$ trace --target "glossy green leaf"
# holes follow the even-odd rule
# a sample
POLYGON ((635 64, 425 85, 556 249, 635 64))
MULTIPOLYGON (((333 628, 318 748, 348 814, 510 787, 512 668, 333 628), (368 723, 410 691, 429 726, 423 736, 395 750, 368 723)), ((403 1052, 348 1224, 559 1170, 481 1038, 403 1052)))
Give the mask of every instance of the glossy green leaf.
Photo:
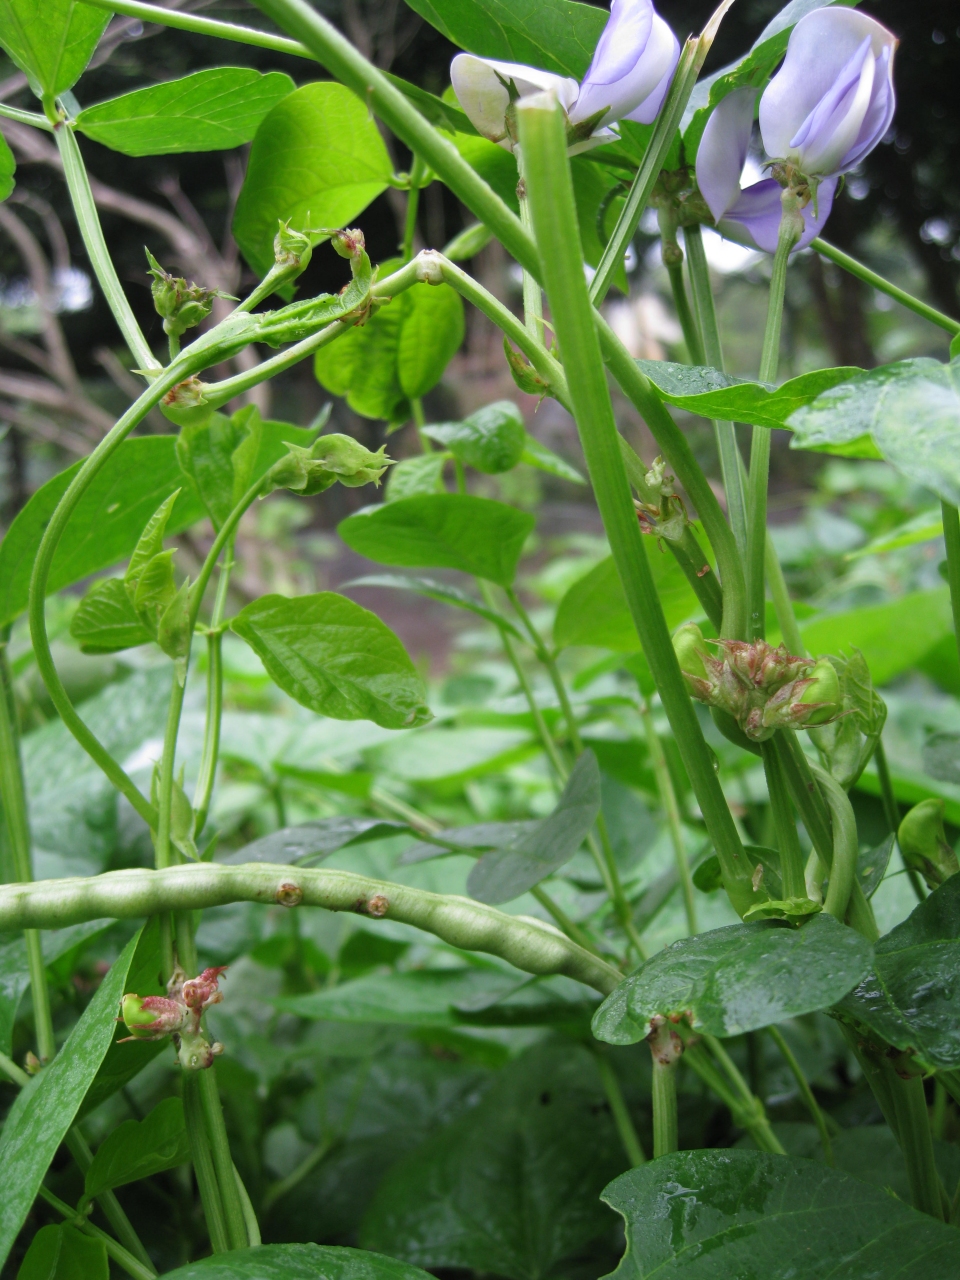
POLYGON ((432 424, 424 428, 424 433, 448 449, 461 463, 486 474, 496 474, 510 470, 518 464, 525 450, 527 438, 522 415, 516 405, 509 401, 498 401, 485 406, 461 422, 432 424))
POLYGON ((451 455, 445 452, 435 451, 426 454, 418 455, 403 460, 389 470, 384 496, 385 503, 423 494, 441 493, 446 491, 443 482, 443 470, 451 455))
POLYGON ((593 752, 587 749, 580 756, 552 813, 514 844, 485 853, 471 870, 468 880, 468 893, 479 901, 496 904, 512 901, 554 872, 571 859, 583 843, 598 815, 601 801, 600 772, 593 752))
POLYGON ((862 1280, 896 1276, 898 1280, 946 1279, 955 1269, 955 1237, 951 1228, 903 1204, 882 1189, 811 1161, 743 1150, 679 1151, 623 1175, 603 1191, 603 1199, 625 1218, 628 1250, 614 1276, 619 1280, 677 1275, 685 1280, 754 1280, 862 1280))
MULTIPOLYGON (((146 522, 165 498, 181 487, 167 527, 168 537, 182 531, 203 517, 203 508, 197 495, 186 486, 176 459, 174 436, 150 436, 125 440, 110 457, 77 504, 55 554, 48 582, 48 592, 52 593, 122 561, 132 554, 146 522)), ((27 606, 30 577, 40 540, 53 511, 82 464, 78 462, 45 483, 18 514, 0 545, 0 625, 15 619, 27 606)))
POLYGON ((901 473, 956 506, 960 501, 960 359, 946 364, 924 357, 883 366, 844 380, 792 414, 788 424, 795 433, 790 447, 858 457, 882 457, 901 473))
POLYGON ((83 1233, 71 1224, 51 1225, 40 1228, 35 1235, 17 1273, 17 1280, 109 1280, 109 1264, 104 1242, 83 1233))
POLYGON ((860 934, 824 914, 816 915, 797 928, 763 923, 733 925, 677 941, 644 963, 610 995, 595 1015, 593 1027, 596 1038, 617 1044, 633 1043, 645 1036, 650 1019, 656 1015, 689 1014, 693 1026, 720 1037, 733 1036, 831 1006, 853 989, 869 971, 872 957, 870 945, 860 934))
POLYGON ((321 1246, 314 1244, 267 1245, 206 1258, 165 1274, 165 1280, 321 1280, 430 1280, 423 1271, 392 1258, 362 1250, 337 1246, 321 1246))
POLYGON ((273 863, 314 865, 341 848, 404 833, 410 830, 407 824, 380 819, 349 815, 338 815, 277 830, 233 851, 220 861, 232 864, 264 862, 273 863))
POLYGON ((416 497, 364 509, 339 524, 338 533, 351 550, 386 565, 459 569, 505 586, 512 584, 523 547, 535 524, 534 516, 493 500, 467 495, 446 494, 416 497))
POLYGON ((0 1167, 4 1172, 5 1193, 0 1202, 0 1263, 5 1261, 25 1219, 49 1165, 74 1120, 116 1033, 116 1015, 139 938, 134 936, 116 960, 51 1065, 18 1095, 7 1117, 0 1139, 0 1167))
POLYGON ((480 56, 525 64, 580 79, 586 70, 608 15, 587 5, 564 0, 410 0, 411 7, 457 46, 480 56))
POLYGON ((196 72, 178 79, 146 87, 82 110, 76 118, 76 127, 93 140, 128 156, 142 156, 232 149, 252 140, 265 115, 296 87, 288 75, 278 72, 261 73, 250 68, 222 67, 196 72))
POLYGON ((578 484, 586 484, 586 480, 576 468, 532 436, 528 434, 520 461, 563 479, 578 484))
POLYGON ((46 98, 52 108, 54 98, 74 85, 87 65, 110 18, 109 12, 75 0, 15 0, 5 0, 0 9, 0 44, 14 63, 26 74, 31 88, 38 98, 46 98))
POLYGON ((82 652, 90 654, 107 654, 148 643, 153 638, 135 611, 123 582, 119 579, 106 579, 94 583, 83 598, 70 624, 70 635, 79 642, 82 652))
POLYGON ((418 284, 404 293, 403 313, 397 348, 397 371, 399 384, 404 394, 411 399, 424 396, 439 382, 447 365, 462 343, 465 331, 464 308, 460 295, 448 285, 418 284))
MULTIPOLYGON (((10 1055, 13 1029, 20 1002, 30 983, 25 942, 21 937, 0 946, 0 1052, 10 1055)), ((92 921, 58 930, 42 932, 41 939, 44 961, 48 966, 109 926, 109 921, 92 921)))
POLYGON ((860 852, 857 864, 857 876, 865 898, 871 898, 880 884, 887 870, 895 842, 895 835, 891 834, 877 846, 860 852))
POLYGON ((706 418, 735 421, 770 428, 783 428, 794 411, 814 401, 823 392, 861 372, 857 369, 843 368, 818 370, 789 380, 778 387, 729 376, 709 367, 695 367, 663 361, 638 360, 637 364, 658 390, 666 402, 706 418))
POLYGON ((517 639, 523 641, 524 637, 509 619, 489 608, 458 588, 431 579, 406 575, 374 574, 342 583, 340 587, 363 586, 405 590, 467 610, 492 623, 500 630, 505 630, 517 639))
MULTIPOLYGON (((234 216, 233 230, 246 260, 262 276, 274 262, 273 242, 281 220, 289 220, 293 228, 307 232, 346 226, 385 189, 393 173, 389 157, 376 125, 363 102, 342 85, 332 81, 305 85, 281 100, 262 121, 253 142, 244 183, 234 216)), ((327 237, 314 235, 316 244, 327 237)))
POLYGON ((960 1064, 960 875, 954 875, 915 908, 911 915, 875 944, 873 969, 837 1006, 840 1014, 866 1026, 894 1047, 915 1053, 919 1062, 929 1068, 956 1069, 960 1064))
POLYGON ((183 1105, 180 1099, 172 1097, 163 1100, 140 1121, 126 1120, 108 1134, 96 1152, 93 1161, 85 1174, 84 1188, 86 1197, 92 1199, 111 1189, 149 1177, 156 1173, 187 1163, 190 1159, 190 1147, 184 1121, 183 1105))
POLYGON ((523 1280, 570 1273, 562 1264, 592 1247, 609 1248, 612 1222, 597 1198, 605 1179, 625 1165, 594 1060, 585 1048, 552 1043, 539 1046, 505 1066, 484 1098, 464 1116, 426 1139, 426 1143, 387 1173, 365 1217, 360 1242, 433 1270, 452 1268, 523 1280))
MULTIPOLYGON (((561 601, 554 622, 554 642, 557 646, 588 645, 601 647, 624 653, 636 653, 641 646, 614 562, 611 556, 575 581, 561 601)), ((696 596, 675 559, 669 552, 661 551, 649 538, 644 544, 668 626, 671 630, 684 621, 701 615, 702 610, 696 596)))
POLYGON ((911 669, 941 638, 952 630, 949 590, 944 587, 923 591, 913 592, 894 600, 840 612, 821 615, 800 623, 800 631, 809 652, 816 655, 849 653, 854 647, 861 651, 868 665, 874 686, 882 686, 903 672, 911 669))
POLYGON ((318 713, 340 720, 369 719, 386 728, 407 728, 427 722, 431 717, 422 678, 397 637, 377 616, 343 596, 329 591, 293 599, 267 594, 244 608, 230 625, 253 648, 276 683, 299 703, 318 713))
POLYGON ((15 158, 5 138, 0 134, 0 202, 6 200, 14 189, 15 185, 14 175, 16 170, 16 163, 15 158))

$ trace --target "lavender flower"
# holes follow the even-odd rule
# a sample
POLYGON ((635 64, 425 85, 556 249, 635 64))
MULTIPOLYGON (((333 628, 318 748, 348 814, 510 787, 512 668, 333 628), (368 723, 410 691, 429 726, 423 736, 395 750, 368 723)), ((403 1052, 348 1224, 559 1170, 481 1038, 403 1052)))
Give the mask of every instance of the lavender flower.
POLYGON ((567 115, 571 128, 571 154, 613 140, 618 135, 610 126, 621 118, 650 124, 659 112, 679 56, 679 43, 669 27, 653 8, 652 0, 613 0, 610 15, 582 84, 572 79, 520 64, 491 60, 464 53, 453 58, 450 77, 459 103, 480 134, 512 151, 515 142, 509 122, 511 97, 522 97, 552 89, 567 115))
POLYGON ((701 140, 696 163, 697 184, 722 234, 770 252, 775 251, 781 215, 781 190, 786 186, 807 190, 807 202, 802 209, 805 229, 797 247, 805 247, 820 231, 830 212, 839 176, 857 166, 887 132, 896 106, 891 71, 896 38, 875 20, 850 8, 818 8, 799 21, 790 36, 783 65, 759 98, 760 139, 777 175, 741 188, 741 177, 749 148, 757 90, 748 86, 729 93, 711 114, 701 140))

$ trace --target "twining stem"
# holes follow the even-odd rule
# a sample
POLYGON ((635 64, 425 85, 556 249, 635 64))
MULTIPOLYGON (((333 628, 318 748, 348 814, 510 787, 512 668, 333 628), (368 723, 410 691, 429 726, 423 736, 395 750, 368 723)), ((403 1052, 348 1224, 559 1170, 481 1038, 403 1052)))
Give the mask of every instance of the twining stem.
MULTIPOLYGON (((13 865, 13 871, 19 881, 26 883, 33 880, 29 820, 7 647, 7 636, 0 643, 0 798, 13 865)), ((38 1053, 41 1062, 51 1061, 57 1052, 52 1022, 49 993, 40 935, 37 930, 29 929, 24 931, 38 1053)))
POLYGON ((678 221, 675 207, 672 202, 664 202, 657 210, 659 227, 661 235, 661 259, 667 271, 675 308, 691 364, 700 366, 706 363, 704 344, 700 328, 691 308, 684 281, 683 266, 684 254, 678 240, 678 221))
MULTIPOLYGON (((881 736, 876 745, 874 754, 885 817, 890 831, 896 839, 900 823, 900 813, 881 736)), ((919 902, 923 902, 927 896, 927 890, 919 874, 900 854, 911 887, 919 902)))
POLYGON ((413 248, 416 232, 421 183, 426 173, 426 167, 418 155, 414 155, 410 175, 410 183, 407 200, 403 241, 400 247, 402 260, 406 264, 413 257, 413 248))
POLYGON ((796 1058, 779 1029, 775 1026, 771 1026, 766 1029, 777 1046, 795 1080, 803 1100, 818 1131, 826 1162, 832 1167, 835 1163, 830 1135, 825 1116, 796 1058))
POLYGON ((541 267, 580 436, 597 501, 631 613, 708 828, 720 858, 727 890, 736 907, 746 911, 752 897, 747 860, 680 672, 640 534, 623 460, 598 342, 596 323, 586 288, 562 117, 556 99, 538 95, 522 100, 517 107, 533 224, 541 250, 541 267))
POLYGON ((676 1075, 678 1059, 683 1050, 682 1042, 667 1020, 660 1018, 647 1037, 652 1059, 652 1085, 653 1153, 654 1159, 678 1150, 678 1125, 676 1075))
POLYGON ((59 123, 54 131, 75 216, 91 265, 123 337, 139 369, 153 377, 163 367, 152 352, 142 333, 121 285, 104 238, 90 184, 74 132, 68 123, 59 123))
POLYGON ((948 580, 955 634, 955 642, 960 654, 960 514, 956 506, 942 500, 941 504, 948 580))
POLYGON ((783 899, 807 897, 804 871, 804 862, 793 809, 781 766, 777 748, 772 740, 761 743, 762 756, 780 856, 783 899))
POLYGON ((108 1234, 93 1224, 69 1205, 62 1201, 45 1186, 41 1185, 37 1194, 69 1223, 88 1235, 103 1242, 107 1255, 134 1280, 154 1280, 157 1274, 156 1270, 150 1265, 141 1261, 108 1234))
POLYGON ((651 766, 653 770, 661 803, 665 813, 684 902, 688 933, 692 936, 699 933, 693 884, 685 847, 683 828, 679 806, 666 758, 649 703, 642 691, 638 689, 638 706, 646 735, 651 766))
MULTIPOLYGON (((724 360, 712 289, 700 225, 695 223, 684 230, 688 266, 700 330, 703 336, 703 350, 705 363, 723 372, 724 360)), ((746 558, 747 538, 746 504, 743 485, 743 466, 733 422, 715 421, 714 426, 729 517, 738 550, 742 558, 746 558)))
MULTIPOLYGON (((770 429, 754 426, 752 434, 747 500, 747 553, 746 557, 750 639, 763 639, 765 630, 764 607, 765 556, 767 535, 767 495, 771 438, 770 429)), ((784 190, 782 197, 783 210, 777 247, 773 260, 768 309, 760 365, 759 380, 770 384, 777 376, 787 268, 790 254, 802 233, 803 225, 796 197, 792 191, 784 190)))
POLYGON ((960 334, 960 322, 928 305, 881 276, 839 249, 818 237, 811 242, 811 248, 849 273, 900 303, 913 312, 952 334, 960 334))
POLYGON ((828 890, 823 909, 843 923, 856 881, 856 868, 859 849, 855 815, 846 793, 827 771, 811 762, 810 769, 819 784, 830 812, 833 831, 833 849, 828 890))
POLYGON ((600 1049, 596 1049, 594 1056, 614 1122, 625 1153, 632 1167, 638 1167, 646 1163, 646 1157, 623 1094, 618 1077, 606 1054, 600 1049))

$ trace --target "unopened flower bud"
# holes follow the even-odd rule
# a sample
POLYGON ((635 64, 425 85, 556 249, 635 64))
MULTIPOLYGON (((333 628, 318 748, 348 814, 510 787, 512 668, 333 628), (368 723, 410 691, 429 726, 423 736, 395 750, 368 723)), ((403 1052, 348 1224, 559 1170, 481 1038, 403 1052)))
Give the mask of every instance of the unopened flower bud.
POLYGON ((198 325, 211 313, 214 298, 228 296, 214 289, 209 289, 174 276, 163 269, 153 255, 147 250, 148 270, 153 279, 151 290, 156 311, 164 320, 164 332, 169 335, 179 336, 187 330, 198 325))
POLYGON ((810 708, 810 712, 804 720, 804 727, 824 725, 836 718, 841 708, 841 694, 839 680, 836 670, 828 658, 821 658, 817 662, 797 700, 801 704, 810 708))
POLYGON ((122 997, 121 1010, 122 1020, 130 1033, 129 1039, 156 1040, 179 1030, 184 1025, 186 1009, 174 999, 158 996, 141 997, 134 993, 127 993, 122 997))
POLYGON ((298 274, 307 268, 311 259, 313 246, 310 234, 293 229, 288 222, 281 222, 279 230, 274 239, 275 264, 279 267, 295 268, 298 274))
POLYGON ((188 1070, 204 1070, 213 1065, 214 1058, 223 1052, 223 1045, 218 1042, 210 1043, 201 1032, 188 1031, 181 1034, 178 1050, 178 1058, 183 1069, 188 1070))
POLYGON ((359 487, 368 483, 377 483, 391 461, 385 454, 385 446, 372 453, 350 436, 335 433, 319 437, 308 449, 287 443, 288 454, 274 465, 269 474, 274 487, 287 489, 305 496, 321 493, 338 481, 348 487, 359 487))
POLYGON ((211 1005, 222 1001, 223 996, 218 987, 219 976, 227 969, 226 965, 205 969, 198 977, 184 981, 181 989, 183 1002, 190 1009, 201 1013, 211 1005))
POLYGON ((680 627, 673 637, 673 646, 681 671, 685 677, 694 677, 701 681, 707 681, 709 677, 704 659, 710 659, 701 630, 696 624, 691 622, 680 627))
POLYGON ((945 802, 941 799, 930 798, 920 802, 907 813, 900 825, 897 838, 904 859, 909 866, 922 874, 930 888, 934 889, 960 870, 956 854, 947 841, 943 824, 945 802))
POLYGON ((331 245, 341 257, 348 259, 358 258, 365 249, 365 238, 361 229, 339 229, 331 232, 331 245))

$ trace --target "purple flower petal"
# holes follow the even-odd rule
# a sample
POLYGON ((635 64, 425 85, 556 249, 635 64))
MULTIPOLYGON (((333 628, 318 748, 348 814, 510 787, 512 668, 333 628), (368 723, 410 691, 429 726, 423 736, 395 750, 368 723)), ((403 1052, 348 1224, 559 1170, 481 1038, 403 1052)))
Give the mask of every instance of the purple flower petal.
MULTIPOLYGON (((742 191, 739 198, 718 221, 718 231, 727 238, 772 253, 777 249, 782 207, 781 203, 782 189, 774 179, 764 179, 742 191)), ((820 232, 830 214, 837 184, 837 178, 827 178, 818 185, 816 201, 811 201, 802 211, 805 227, 804 233, 794 251, 805 248, 820 232)))
POLYGON ((600 122, 605 125, 623 118, 642 119, 636 113, 642 111, 645 123, 652 121, 660 107, 679 55, 679 45, 671 29, 655 12, 649 0, 613 0, 611 15, 581 87, 577 102, 570 114, 573 124, 586 119, 602 110, 606 111, 600 122))
POLYGON ((721 100, 708 119, 699 146, 696 162, 696 174, 698 186, 714 218, 718 222, 737 200, 741 192, 740 180, 749 148, 757 90, 748 86, 733 91, 721 100))

